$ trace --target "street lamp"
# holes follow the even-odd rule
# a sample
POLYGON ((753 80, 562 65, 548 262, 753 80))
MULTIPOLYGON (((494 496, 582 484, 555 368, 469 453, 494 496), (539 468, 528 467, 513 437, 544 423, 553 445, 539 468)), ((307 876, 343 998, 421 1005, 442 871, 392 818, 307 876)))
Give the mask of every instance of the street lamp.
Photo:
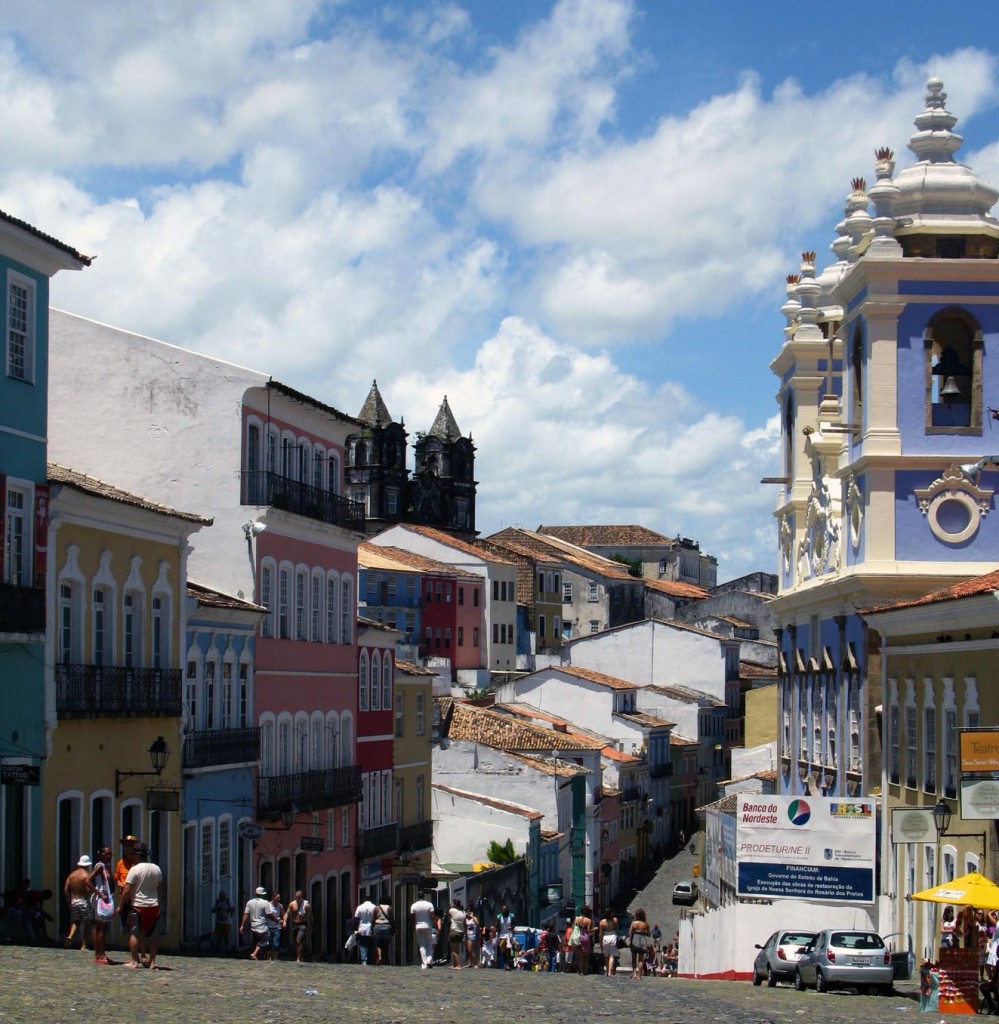
POLYGON ((942 798, 933 806, 932 815, 937 833, 938 839, 947 834, 953 815, 948 803, 942 798))
POLYGON ((169 757, 170 751, 163 736, 159 736, 151 745, 148 751, 151 760, 152 770, 127 771, 115 770, 115 795, 120 798, 122 794, 120 787, 122 782, 132 777, 143 776, 161 776, 169 757))

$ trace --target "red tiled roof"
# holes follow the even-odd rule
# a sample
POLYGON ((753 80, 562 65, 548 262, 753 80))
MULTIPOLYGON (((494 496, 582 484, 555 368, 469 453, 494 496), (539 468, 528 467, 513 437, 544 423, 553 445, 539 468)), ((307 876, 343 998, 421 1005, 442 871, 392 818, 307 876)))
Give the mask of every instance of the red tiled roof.
POLYGON ((539 525, 537 533, 553 536, 583 547, 598 546, 610 547, 621 546, 674 546, 674 541, 643 526, 637 525, 597 525, 551 526, 539 525))
POLYGON ((395 663, 396 670, 406 675, 432 677, 436 675, 434 671, 406 660, 396 658, 395 663))
POLYGON ((488 562, 503 564, 512 564, 509 560, 505 559, 474 544, 469 543, 447 532, 426 526, 414 524, 405 524, 404 529, 421 535, 458 550, 482 559, 488 562))
POLYGON ((682 581, 645 579, 644 581, 649 588, 672 596, 696 599, 706 598, 708 594, 707 589, 682 581))
POLYGON ((963 581, 920 598, 860 609, 859 614, 890 611, 987 594, 999 590, 999 569, 987 574, 963 581))
POLYGON ((448 563, 443 562, 393 546, 381 546, 362 541, 358 548, 358 562, 363 568, 419 572, 423 574, 435 574, 461 578, 480 583, 483 578, 448 563))
POLYGON ((203 585, 189 579, 187 583, 187 593, 201 605, 206 607, 262 613, 268 612, 267 608, 203 585))
POLYGON ((593 670, 571 665, 551 666, 554 670, 596 683, 611 689, 622 690, 638 690, 637 686, 631 682, 593 670))
POLYGON ((460 701, 454 701, 447 733, 452 740, 468 740, 503 750, 524 752, 557 750, 564 751, 589 751, 601 749, 603 744, 595 741, 571 737, 564 733, 522 721, 511 716, 488 709, 478 708, 460 701))

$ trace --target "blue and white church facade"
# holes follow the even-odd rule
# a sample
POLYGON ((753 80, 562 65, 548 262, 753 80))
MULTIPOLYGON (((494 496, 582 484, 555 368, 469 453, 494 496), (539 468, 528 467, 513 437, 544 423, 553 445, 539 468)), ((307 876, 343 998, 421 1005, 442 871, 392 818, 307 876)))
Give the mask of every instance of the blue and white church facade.
MULTIPOLYGON (((999 483, 999 437, 989 431, 999 412, 999 224, 990 213, 999 192, 954 158, 962 142, 940 81, 932 78, 908 145, 917 161, 896 173, 894 155, 886 146, 875 151, 875 181, 855 179, 832 248, 836 260, 817 273, 814 253, 804 253, 800 272, 788 277, 785 340, 771 366, 779 381, 783 463, 776 509, 780 590, 774 606, 779 623, 779 792, 791 795, 861 796, 878 793, 882 784, 882 718, 889 720, 876 633, 869 632, 857 610, 913 599, 993 569, 999 560, 999 514, 992 514, 999 483)), ((978 703, 975 679, 957 679, 957 727, 978 703)))

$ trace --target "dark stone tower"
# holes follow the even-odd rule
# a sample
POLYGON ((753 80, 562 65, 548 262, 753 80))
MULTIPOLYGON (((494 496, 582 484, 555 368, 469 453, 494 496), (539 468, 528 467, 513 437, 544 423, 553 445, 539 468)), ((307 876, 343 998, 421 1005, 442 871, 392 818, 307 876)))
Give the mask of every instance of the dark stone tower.
POLYGON ((406 467, 408 436, 403 423, 394 423, 374 380, 358 418, 361 424, 359 432, 348 436, 345 471, 349 497, 364 502, 368 534, 373 534, 406 519, 408 471, 406 467))
POLYGON ((445 396, 430 432, 419 437, 415 445, 416 466, 414 476, 410 482, 407 521, 432 526, 457 534, 475 535, 475 497, 474 460, 475 448, 470 437, 462 436, 445 396))

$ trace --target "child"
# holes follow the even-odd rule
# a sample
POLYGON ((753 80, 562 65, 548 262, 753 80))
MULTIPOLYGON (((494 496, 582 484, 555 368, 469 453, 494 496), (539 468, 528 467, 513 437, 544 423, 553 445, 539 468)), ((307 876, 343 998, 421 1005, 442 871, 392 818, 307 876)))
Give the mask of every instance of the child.
POLYGON ((497 966, 499 953, 497 936, 495 927, 491 926, 484 932, 480 958, 480 966, 484 968, 493 967, 497 966))

